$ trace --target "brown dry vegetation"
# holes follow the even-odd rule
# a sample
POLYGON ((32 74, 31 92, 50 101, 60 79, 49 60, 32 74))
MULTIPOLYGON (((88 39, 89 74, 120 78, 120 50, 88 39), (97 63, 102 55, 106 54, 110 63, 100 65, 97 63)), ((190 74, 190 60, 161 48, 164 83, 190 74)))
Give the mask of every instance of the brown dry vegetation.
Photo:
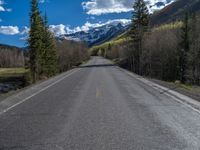
MULTIPOLYGON (((140 67, 142 75, 160 79, 168 81, 173 81, 180 80, 179 75, 179 57, 180 49, 181 35, 183 23, 180 21, 171 23, 165 24, 152 28, 146 33, 143 39, 141 61, 140 67)), ((189 21, 190 31, 190 49, 187 55, 187 68, 186 75, 188 83, 196 84, 200 85, 200 28, 199 23, 200 25, 200 16, 195 19, 191 16, 189 21)), ((131 53, 134 51, 132 46, 127 36, 127 39, 120 43, 115 42, 115 40, 94 48, 91 50, 94 55, 101 51, 102 55, 106 57, 114 60, 122 66, 130 70, 134 70, 134 65, 131 53)))
POLYGON ((85 61, 89 58, 88 52, 88 48, 87 47, 84 43, 80 42, 71 41, 65 40, 61 41, 63 42, 58 42, 57 45, 59 60, 59 67, 61 72, 65 71, 73 67, 79 65, 85 61))

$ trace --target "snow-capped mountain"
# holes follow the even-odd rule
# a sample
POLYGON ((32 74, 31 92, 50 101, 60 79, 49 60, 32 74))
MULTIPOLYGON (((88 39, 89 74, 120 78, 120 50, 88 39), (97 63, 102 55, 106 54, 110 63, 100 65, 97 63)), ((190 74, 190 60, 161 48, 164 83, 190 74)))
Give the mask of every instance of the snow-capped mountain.
POLYGON ((120 22, 111 22, 113 23, 106 24, 102 26, 89 29, 88 31, 82 31, 70 34, 68 34, 60 36, 61 39, 73 40, 78 41, 83 41, 87 43, 89 47, 90 46, 97 45, 107 41, 115 37, 124 32, 128 28, 130 23, 124 24, 120 22))
POLYGON ((190 12, 191 14, 200 11, 200 0, 174 0, 174 2, 167 6, 161 11, 158 12, 153 14, 151 18, 151 23, 154 25, 162 24, 164 23, 171 22, 175 20, 179 20, 183 18, 184 17, 186 13, 190 12))
POLYGON ((159 10, 169 5, 175 1, 176 0, 149 0, 149 7, 151 12, 153 12, 157 10, 159 10))
MULTIPOLYGON (((83 30, 78 32, 67 34, 61 35, 60 34, 59 39, 64 39, 78 41, 83 41, 87 43, 89 45, 87 46, 92 46, 96 45, 101 44, 112 39, 112 38, 116 37, 121 34, 127 30, 131 22, 131 20, 123 19, 119 19, 117 20, 113 20, 103 24, 94 26, 89 26, 91 27, 87 30, 83 30)), ((155 10, 159 10, 170 4, 176 0, 149 0, 149 2, 148 6, 151 12, 154 12, 155 10)))

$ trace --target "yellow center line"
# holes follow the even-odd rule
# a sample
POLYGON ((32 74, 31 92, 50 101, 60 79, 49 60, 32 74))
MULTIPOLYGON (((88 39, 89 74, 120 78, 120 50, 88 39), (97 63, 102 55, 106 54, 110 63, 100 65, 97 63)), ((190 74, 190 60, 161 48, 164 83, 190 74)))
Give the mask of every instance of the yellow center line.
POLYGON ((100 96, 101 92, 99 88, 97 86, 96 91, 96 98, 98 98, 100 96))

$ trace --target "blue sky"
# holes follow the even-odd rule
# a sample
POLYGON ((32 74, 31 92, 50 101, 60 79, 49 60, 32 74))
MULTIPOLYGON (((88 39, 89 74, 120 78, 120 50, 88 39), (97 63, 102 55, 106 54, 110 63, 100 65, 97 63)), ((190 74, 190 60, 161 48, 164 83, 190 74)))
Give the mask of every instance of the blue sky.
MULTIPOLYGON (((118 21, 126 24, 130 22, 132 7, 134 0, 37 0, 41 3, 39 5, 42 13, 47 12, 48 17, 50 26, 52 31, 55 35, 59 35, 69 33, 80 31, 86 31, 91 28, 100 26, 113 21, 118 21)), ((26 46, 25 37, 26 39, 29 27, 29 22, 30 4, 31 0, 0 0, 0 44, 6 44, 13 45, 22 47, 26 46)), ((168 0, 150 0, 151 3, 154 3, 158 1, 162 1, 164 2, 168 0)))
MULTIPOLYGON (((104 23, 110 20, 117 19, 130 19, 130 11, 113 12, 101 13, 100 14, 90 13, 89 11, 93 9, 100 10, 102 6, 98 6, 98 0, 95 2, 93 6, 87 6, 92 2, 96 1, 90 0, 48 0, 40 2, 40 9, 42 13, 46 10, 48 17, 50 26, 51 25, 59 28, 56 30, 60 30, 59 25, 61 25, 67 33, 69 29, 71 33, 74 32, 74 28, 77 31, 84 29, 84 24, 89 23, 91 27, 92 25, 104 23)), ((0 44, 7 44, 19 46, 21 47, 26 46, 24 40, 22 40, 26 35, 22 33, 24 33, 24 29, 29 26, 30 0, 0 0, 0 44)), ((107 8, 104 5, 103 8, 107 8)))

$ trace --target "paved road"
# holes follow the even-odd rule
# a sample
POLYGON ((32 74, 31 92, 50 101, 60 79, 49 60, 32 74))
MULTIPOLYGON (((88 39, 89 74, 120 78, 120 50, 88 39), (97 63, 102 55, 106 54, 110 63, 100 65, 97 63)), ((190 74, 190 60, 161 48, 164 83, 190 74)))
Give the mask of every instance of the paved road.
POLYGON ((94 56, 87 66, 75 70, 76 72, 65 78, 61 81, 56 83, 19 105, 0 115, 0 150, 200 150, 200 114, 168 97, 162 94, 127 74, 116 67, 111 65, 110 61, 94 56))

